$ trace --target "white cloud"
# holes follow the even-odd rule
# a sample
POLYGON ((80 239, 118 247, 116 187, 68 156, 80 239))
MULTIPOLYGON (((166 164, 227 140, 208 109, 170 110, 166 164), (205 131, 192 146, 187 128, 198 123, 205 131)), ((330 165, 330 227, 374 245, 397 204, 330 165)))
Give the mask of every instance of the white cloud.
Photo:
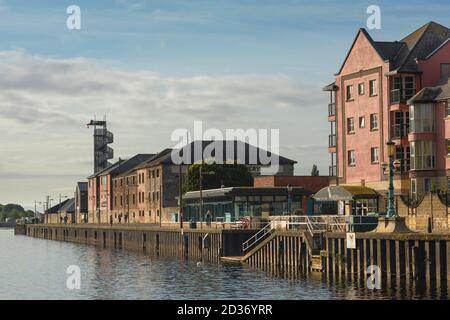
MULTIPOLYGON (((326 139, 325 95, 320 91, 320 86, 299 81, 282 74, 266 75, 251 74, 218 76, 200 75, 185 77, 164 76, 150 70, 133 71, 119 68, 108 62, 80 58, 74 59, 57 59, 30 55, 23 51, 0 51, 0 150, 9 156, 0 158, 0 173, 12 180, 14 174, 48 176, 80 175, 80 179, 91 173, 91 163, 92 135, 85 125, 95 113, 99 118, 106 113, 109 127, 115 133, 114 155, 124 157, 137 153, 150 153, 175 144, 169 140, 171 132, 177 128, 192 128, 193 120, 203 120, 205 128, 215 127, 223 130, 227 128, 281 128, 281 144, 292 145, 322 144, 326 139), (325 129, 312 128, 316 124, 322 124, 325 129), (309 132, 320 133, 310 136, 309 132)), ((294 158, 301 165, 317 159, 308 159, 308 152, 287 148, 286 156, 294 158), (299 154, 306 155, 306 159, 298 159, 299 154)), ((0 203, 16 196, 16 191, 3 185, 0 189, 0 203)), ((76 182, 67 178, 57 180, 66 185, 54 185, 48 189, 63 188, 76 182)), ((24 190, 28 197, 47 188, 44 184, 40 190, 24 190)), ((18 183, 17 188, 27 189, 18 183)))

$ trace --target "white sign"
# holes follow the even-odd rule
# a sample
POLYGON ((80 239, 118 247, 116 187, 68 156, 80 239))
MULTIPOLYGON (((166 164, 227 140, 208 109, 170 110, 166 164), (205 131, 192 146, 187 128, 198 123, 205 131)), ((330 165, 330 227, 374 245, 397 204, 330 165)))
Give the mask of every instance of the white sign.
POLYGON ((346 245, 347 249, 356 249, 356 238, 355 233, 346 233, 346 245))

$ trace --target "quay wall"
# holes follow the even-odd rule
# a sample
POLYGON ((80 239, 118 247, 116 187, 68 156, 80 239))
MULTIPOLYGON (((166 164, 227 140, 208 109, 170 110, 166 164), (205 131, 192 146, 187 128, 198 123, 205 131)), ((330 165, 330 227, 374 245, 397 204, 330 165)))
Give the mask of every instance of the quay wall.
POLYGON ((423 280, 432 285, 444 280, 450 280, 450 234, 423 234, 418 233, 394 234, 356 233, 356 249, 347 248, 346 237, 344 233, 327 233, 325 237, 325 246, 326 250, 322 258, 324 263, 324 270, 330 278, 342 277, 354 280, 368 278, 367 268, 373 264, 380 268, 382 278, 394 280, 408 279, 423 280))
POLYGON ((347 248, 346 233, 325 233, 322 237, 311 239, 306 232, 298 231, 276 231, 244 256, 241 261, 254 268, 267 271, 273 274, 290 276, 307 275, 313 272, 322 272, 330 279, 336 278, 354 280, 366 280, 368 276, 367 271, 369 266, 375 265, 380 268, 382 280, 400 280, 404 279, 425 281, 431 285, 444 281, 450 280, 450 234, 430 234, 418 233, 394 234, 356 233, 356 249, 347 248))
POLYGON ((128 227, 120 226, 65 225, 31 224, 26 226, 26 232, 28 236, 52 240, 65 241, 118 249, 132 250, 146 253, 152 255, 170 257, 200 261, 217 262, 223 254, 232 255, 242 255, 242 243, 252 236, 256 232, 252 230, 206 229, 192 229, 184 230, 182 234, 180 229, 133 226, 128 227))

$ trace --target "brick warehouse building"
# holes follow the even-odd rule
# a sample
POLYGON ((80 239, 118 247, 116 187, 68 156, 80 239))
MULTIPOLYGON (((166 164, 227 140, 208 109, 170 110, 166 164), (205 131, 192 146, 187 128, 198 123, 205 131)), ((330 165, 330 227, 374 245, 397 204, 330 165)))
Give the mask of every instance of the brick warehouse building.
MULTIPOLYGON (((137 210, 140 221, 148 223, 158 223, 171 221, 173 215, 179 213, 179 207, 178 198, 179 194, 180 166, 172 161, 172 149, 165 149, 152 158, 136 167, 137 177, 137 210)), ((254 151, 258 154, 260 149, 247 143, 239 141, 215 141, 215 143, 222 145, 224 150, 222 162, 231 161, 245 164, 253 176, 259 176, 263 171, 265 166, 260 160, 259 155, 254 162, 249 159, 249 154, 254 151), (246 158, 239 160, 237 150, 242 147, 245 152, 246 158), (233 159, 227 159, 227 148, 234 148, 233 159)), ((182 148, 182 154, 188 151, 191 155, 189 163, 199 163, 202 159, 194 151, 197 142, 201 146, 202 151, 211 146, 214 141, 203 141, 202 143, 194 141, 182 148)), ((278 173, 282 174, 293 175, 295 161, 280 156, 279 159, 280 164, 278 173)), ((181 172, 183 177, 187 171, 188 165, 181 164, 181 172)))
POLYGON ((122 160, 120 159, 115 163, 100 171, 88 177, 88 223, 109 223, 109 218, 113 209, 113 194, 114 190, 113 181, 114 177, 130 170, 139 164, 153 157, 153 154, 138 154, 127 160, 122 160))
POLYGON ((323 88, 330 93, 330 102, 328 108, 328 120, 330 124, 329 147, 331 157, 330 176, 333 184, 365 185, 383 193, 388 190, 388 177, 379 164, 388 161, 386 142, 391 139, 396 145, 395 158, 401 161, 400 172, 396 174, 394 181, 396 194, 410 194, 412 184, 413 192, 420 193, 428 191, 432 183, 447 190, 447 181, 444 167, 447 162, 446 140, 443 131, 445 125, 443 107, 438 107, 439 103, 447 105, 447 96, 436 96, 438 100, 425 107, 415 103, 422 103, 423 99, 413 99, 423 88, 436 86, 448 77, 450 70, 450 29, 436 23, 430 22, 399 41, 374 41, 364 29, 360 29, 339 71, 335 76, 335 82, 323 88), (411 98, 414 105, 409 107, 408 102, 411 98))

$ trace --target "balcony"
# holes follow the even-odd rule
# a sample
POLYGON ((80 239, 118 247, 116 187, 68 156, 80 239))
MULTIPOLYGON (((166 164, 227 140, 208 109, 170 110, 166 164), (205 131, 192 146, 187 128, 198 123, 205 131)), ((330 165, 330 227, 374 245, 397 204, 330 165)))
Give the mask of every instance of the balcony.
POLYGON ((329 175, 330 177, 334 177, 337 176, 337 169, 336 165, 332 166, 329 166, 329 175))
POLYGON ((336 134, 330 134, 329 137, 329 148, 336 147, 336 134))
POLYGON ((407 124, 396 124, 391 126, 391 138, 394 139, 400 139, 405 138, 408 136, 409 130, 409 123, 405 123, 407 124))
POLYGON ((409 99, 413 97, 416 93, 416 89, 393 89, 390 94, 390 98, 391 104, 406 104, 409 99))
POLYGON ((328 116, 335 116, 336 114, 336 104, 334 103, 329 103, 328 106, 328 116))

